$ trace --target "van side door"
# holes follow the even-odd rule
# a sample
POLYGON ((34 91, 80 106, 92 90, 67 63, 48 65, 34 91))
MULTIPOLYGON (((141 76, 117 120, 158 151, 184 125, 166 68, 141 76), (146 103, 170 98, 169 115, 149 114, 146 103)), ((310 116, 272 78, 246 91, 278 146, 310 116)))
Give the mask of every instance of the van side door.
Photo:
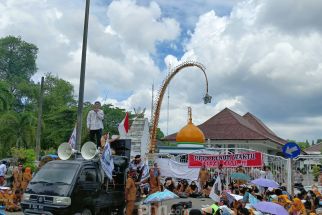
POLYGON ((101 186, 97 169, 93 166, 84 166, 82 169, 78 178, 75 190, 74 195, 73 195, 76 201, 75 204, 79 206, 86 207, 91 207, 95 205, 95 200, 98 198, 100 191, 101 186))

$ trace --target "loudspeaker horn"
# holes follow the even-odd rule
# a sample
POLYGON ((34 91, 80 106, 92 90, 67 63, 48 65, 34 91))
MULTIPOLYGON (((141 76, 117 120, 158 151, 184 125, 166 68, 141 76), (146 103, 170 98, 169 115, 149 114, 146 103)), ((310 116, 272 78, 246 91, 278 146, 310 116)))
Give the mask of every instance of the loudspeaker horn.
POLYGON ((81 150, 81 154, 84 159, 88 160, 92 159, 98 154, 98 150, 97 149, 96 144, 95 144, 92 142, 86 142, 83 146, 81 150))
POLYGON ((58 155, 61 160, 68 160, 70 158, 73 153, 73 152, 72 148, 69 143, 65 142, 61 144, 58 149, 58 155))

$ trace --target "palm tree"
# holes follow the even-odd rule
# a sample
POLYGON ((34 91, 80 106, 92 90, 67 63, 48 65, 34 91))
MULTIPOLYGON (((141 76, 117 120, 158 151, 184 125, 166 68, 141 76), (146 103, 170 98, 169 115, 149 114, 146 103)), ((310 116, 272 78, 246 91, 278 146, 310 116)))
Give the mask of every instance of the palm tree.
POLYGON ((13 99, 13 97, 8 88, 7 84, 5 82, 1 82, 0 80, 0 113, 3 112, 8 111, 10 109, 13 99))
POLYGON ((27 112, 18 113, 10 111, 7 111, 1 116, 0 121, 1 125, 4 125, 0 130, 3 139, 7 141, 7 147, 9 146, 10 148, 15 145, 17 148, 22 147, 28 148, 34 141, 35 137, 36 120, 36 117, 31 114, 33 113, 27 112))

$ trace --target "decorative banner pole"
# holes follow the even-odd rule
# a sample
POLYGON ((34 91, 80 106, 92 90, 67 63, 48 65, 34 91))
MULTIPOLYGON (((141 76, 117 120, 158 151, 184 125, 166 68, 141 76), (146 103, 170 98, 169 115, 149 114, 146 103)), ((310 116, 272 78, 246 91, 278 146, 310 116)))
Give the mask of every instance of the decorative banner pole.
MULTIPOLYGON (((157 98, 156 102, 154 105, 154 112, 152 122, 152 127, 150 133, 150 137, 149 154, 151 155, 148 155, 149 159, 152 159, 153 155, 154 154, 157 142, 156 135, 157 137, 157 131, 160 113, 163 98, 167 88, 170 82, 177 73, 183 69, 187 67, 196 67, 200 69, 203 73, 205 77, 206 85, 206 91, 205 95, 203 99, 205 104, 210 103, 212 98, 208 93, 208 81, 207 76, 205 71, 205 67, 201 64, 197 62, 191 61, 186 61, 179 65, 174 68, 168 75, 163 82, 156 98, 157 98)), ((153 162, 148 162, 151 163, 153 162)))

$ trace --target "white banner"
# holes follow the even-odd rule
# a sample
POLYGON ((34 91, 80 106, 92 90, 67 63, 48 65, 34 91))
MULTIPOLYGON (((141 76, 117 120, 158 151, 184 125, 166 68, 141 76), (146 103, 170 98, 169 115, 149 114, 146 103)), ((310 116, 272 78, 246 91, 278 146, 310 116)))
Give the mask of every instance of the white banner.
POLYGON ((74 127, 72 134, 68 142, 73 150, 74 148, 75 150, 76 142, 76 127, 74 127))
POLYGON ((156 163, 157 162, 160 169, 161 175, 161 176, 178 178, 183 179, 193 180, 197 180, 198 178, 199 172, 199 168, 188 168, 188 164, 184 164, 174 161, 170 159, 161 158, 156 159, 156 163))
POLYGON ((110 145, 109 141, 107 140, 110 138, 107 138, 103 153, 101 159, 100 158, 101 162, 102 168, 107 176, 111 181, 112 178, 112 172, 114 169, 114 162, 112 156, 110 145))

